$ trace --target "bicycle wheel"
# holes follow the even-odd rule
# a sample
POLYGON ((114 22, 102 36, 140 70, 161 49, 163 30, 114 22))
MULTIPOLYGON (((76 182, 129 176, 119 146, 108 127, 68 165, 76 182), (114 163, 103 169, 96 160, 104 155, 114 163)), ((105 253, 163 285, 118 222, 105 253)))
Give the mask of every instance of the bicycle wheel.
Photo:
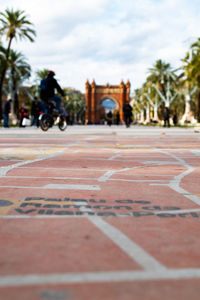
POLYGON ((59 129, 62 131, 66 130, 67 126, 67 124, 65 116, 61 115, 57 118, 59 118, 58 125, 59 129))
POLYGON ((43 131, 47 131, 51 125, 52 123, 51 116, 47 114, 43 114, 39 117, 40 125, 40 126, 43 131))

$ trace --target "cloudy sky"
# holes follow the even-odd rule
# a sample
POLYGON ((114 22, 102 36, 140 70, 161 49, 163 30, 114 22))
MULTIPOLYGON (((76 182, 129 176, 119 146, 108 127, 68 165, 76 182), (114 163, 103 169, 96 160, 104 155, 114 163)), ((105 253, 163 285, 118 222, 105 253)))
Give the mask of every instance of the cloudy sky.
POLYGON ((34 43, 24 42, 13 43, 13 47, 23 53, 32 67, 34 77, 35 70, 40 70, 45 68, 54 70, 62 87, 73 87, 84 92, 86 80, 95 80, 97 84, 119 84, 122 78, 125 82, 130 79, 132 91, 144 84, 149 69, 158 58, 168 62, 175 68, 181 65, 181 60, 185 55, 190 46, 200 35, 200 0, 82 0, 0 0, 0 11, 10 8, 24 10, 29 19, 34 25, 37 35, 34 43))

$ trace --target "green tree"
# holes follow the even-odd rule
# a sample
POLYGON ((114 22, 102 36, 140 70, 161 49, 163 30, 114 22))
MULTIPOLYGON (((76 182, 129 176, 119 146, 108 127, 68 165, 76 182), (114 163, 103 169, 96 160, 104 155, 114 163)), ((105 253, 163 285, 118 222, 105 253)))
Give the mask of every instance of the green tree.
POLYGON ((33 96, 40 97, 40 84, 41 80, 46 78, 49 72, 49 70, 44 68, 44 69, 41 70, 37 70, 35 73, 35 77, 34 84, 31 88, 31 89, 33 96))
POLYGON ((161 119, 163 118, 164 108, 164 106, 171 107, 172 102, 177 98, 179 94, 178 90, 179 82, 179 76, 175 73, 180 69, 173 70, 170 64, 166 63, 161 60, 157 60, 153 67, 149 69, 150 74, 147 79, 148 82, 155 90, 160 99, 159 104, 157 98, 153 103, 157 103, 157 109, 159 106, 158 114, 161 119))
POLYGON ((150 76, 146 79, 149 81, 150 81, 156 85, 157 87, 161 92, 166 99, 167 97, 168 88, 167 85, 169 83, 173 83, 175 86, 175 84, 177 77, 174 71, 169 63, 166 63, 161 60, 157 60, 151 69, 150 67, 149 70, 150 76))
POLYGON ((68 89, 64 89, 66 94, 66 96, 63 104, 64 104, 66 111, 67 111, 71 121, 77 123, 81 122, 84 123, 85 111, 86 107, 85 104, 85 100, 84 95, 77 91, 70 92, 68 89))
POLYGON ((190 48, 185 57, 182 61, 183 61, 186 79, 186 85, 188 92, 192 96, 193 93, 196 98, 196 110, 195 114, 197 118, 197 119, 200 123, 200 38, 198 38, 196 42, 191 45, 190 48), (192 92, 196 90, 196 93, 192 92))
POLYGON ((32 27, 33 25, 27 18, 24 11, 20 10, 6 9, 5 12, 1 12, 0 15, 0 33, 1 35, 5 35, 6 39, 8 42, 6 50, 6 54, 5 56, 6 62, 5 66, 2 71, 0 77, 0 118, 2 115, 2 94, 3 84, 8 66, 8 62, 11 46, 13 39, 18 39, 22 40, 23 39, 27 39, 32 42, 34 42, 34 37, 36 36, 36 32, 35 31, 32 27))
POLYGON ((142 87, 135 90, 135 94, 134 98, 135 100, 133 104, 133 115, 134 121, 144 122, 144 113, 146 102, 146 100, 144 94, 144 84, 142 87), (138 121, 138 115, 140 115, 140 119, 138 121))
POLYGON ((11 49, 10 52, 8 63, 8 73, 9 77, 8 81, 9 85, 9 92, 12 96, 13 102, 13 111, 17 116, 19 107, 18 98, 18 89, 21 84, 27 79, 31 76, 31 67, 27 62, 25 56, 20 52, 15 51, 11 49))
MULTIPOLYGON (((163 112, 164 106, 171 106, 172 102, 179 97, 178 91, 178 87, 180 82, 179 77, 176 73, 177 71, 172 68, 170 64, 163 61, 159 58, 152 67, 147 70, 149 74, 141 88, 135 91, 135 98, 134 111, 136 112, 140 111, 142 115, 141 120, 143 120, 143 114, 146 115, 146 121, 149 121, 149 116, 155 120, 153 121, 158 121, 158 118, 161 119, 163 118, 163 112)), ((178 105, 176 101, 176 109, 178 105)))
POLYGON ((36 71, 36 80, 40 82, 40 80, 45 79, 47 76, 49 72, 49 70, 47 69, 44 69, 36 71))

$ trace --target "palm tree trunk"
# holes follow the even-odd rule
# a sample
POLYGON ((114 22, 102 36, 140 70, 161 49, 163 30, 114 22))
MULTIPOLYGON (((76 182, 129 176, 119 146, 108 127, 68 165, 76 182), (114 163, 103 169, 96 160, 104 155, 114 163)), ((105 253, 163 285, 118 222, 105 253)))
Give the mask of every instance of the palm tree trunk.
POLYGON ((15 94, 14 109, 15 113, 17 117, 18 120, 19 116, 19 101, 17 91, 15 94))
POLYGON ((158 106, 157 102, 156 102, 153 107, 154 111, 154 120, 156 121, 160 120, 158 118, 158 106))
POLYGON ((18 108, 19 110, 18 103, 18 97, 17 88, 17 84, 15 79, 13 79, 13 89, 14 93, 13 91, 14 97, 13 101, 14 103, 14 112, 17 117, 18 114, 18 108))
POLYGON ((11 118, 12 122, 16 123, 17 121, 17 117, 15 107, 16 92, 16 88, 15 75, 14 77, 15 73, 15 69, 12 67, 11 66, 10 82, 9 91, 12 99, 11 108, 11 118))
POLYGON ((7 69, 9 55, 10 53, 11 43, 13 38, 12 36, 9 40, 8 45, 6 52, 6 61, 4 69, 2 71, 0 79, 0 121, 2 118, 2 104, 3 88, 3 84, 5 77, 7 69))
POLYGON ((2 71, 0 79, 0 121, 3 117, 2 102, 3 94, 3 84, 6 72, 6 68, 3 70, 2 71))

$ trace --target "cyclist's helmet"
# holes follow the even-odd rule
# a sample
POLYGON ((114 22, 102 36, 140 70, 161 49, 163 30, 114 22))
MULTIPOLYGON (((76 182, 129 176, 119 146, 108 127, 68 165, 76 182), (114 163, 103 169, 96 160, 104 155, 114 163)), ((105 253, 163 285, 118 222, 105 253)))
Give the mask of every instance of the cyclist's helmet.
POLYGON ((55 72, 51 70, 48 72, 48 75, 53 76, 51 77, 55 76, 55 72))

